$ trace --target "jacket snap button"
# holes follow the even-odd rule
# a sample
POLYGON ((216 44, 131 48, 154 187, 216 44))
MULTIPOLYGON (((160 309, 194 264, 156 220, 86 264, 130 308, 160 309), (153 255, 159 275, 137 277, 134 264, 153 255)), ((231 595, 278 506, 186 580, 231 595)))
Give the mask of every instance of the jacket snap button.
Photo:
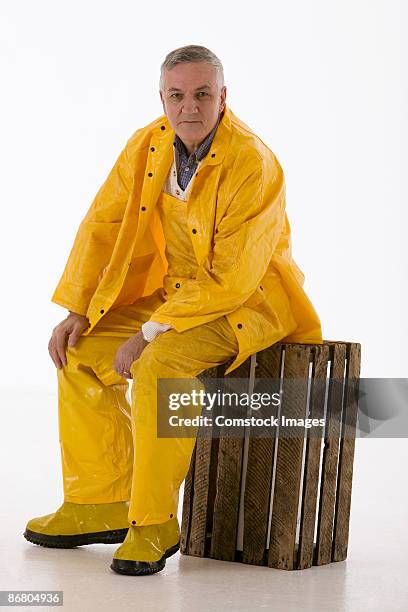
POLYGON ((213 158, 217 155, 214 153, 212 153, 211 156, 213 158))
POLYGON ((237 326, 240 330, 243 326, 241 323, 238 323, 237 326))
POLYGON ((161 128, 161 130, 165 130, 165 126, 162 125, 161 128))
POLYGON ((197 232, 197 231, 194 227, 192 230, 193 235, 194 234, 198 233, 197 232))
POLYGON ((150 171, 148 174, 149 177, 152 177, 153 175, 150 171))
POLYGON ((155 147, 152 146, 150 149, 153 153, 155 151, 155 147))
POLYGON ((173 514, 170 514, 170 518, 173 518, 173 514))
POLYGON ((101 309, 100 312, 102 314, 105 312, 104 309, 101 309))
POLYGON ((177 288, 181 287, 180 286, 180 283, 176 283, 175 286, 177 288))
POLYGON ((145 211, 146 209, 145 205, 144 207, 143 205, 141 208, 142 211, 145 211))
POLYGON ((260 286, 260 289, 263 290, 263 288, 264 287, 260 286))
POLYGON ((136 525, 136 521, 133 520, 132 523, 134 525, 136 525))

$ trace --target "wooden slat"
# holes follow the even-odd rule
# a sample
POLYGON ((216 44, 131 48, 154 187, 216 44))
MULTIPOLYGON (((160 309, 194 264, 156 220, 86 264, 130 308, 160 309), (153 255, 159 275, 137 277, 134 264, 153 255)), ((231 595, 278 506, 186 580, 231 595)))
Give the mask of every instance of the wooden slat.
POLYGON ((184 483, 183 505, 182 514, 182 523, 180 531, 180 554, 189 554, 188 546, 191 523, 191 516, 194 493, 193 487, 196 446, 195 446, 191 457, 189 470, 186 476, 184 483))
POLYGON ((196 441, 196 453, 194 477, 194 492, 191 515, 191 523, 188 547, 188 554, 195 556, 204 556, 205 552, 207 517, 207 509, 209 483, 211 452, 211 446, 212 438, 198 437, 196 441))
POLYGON ((361 345, 357 343, 350 343, 348 347, 347 356, 346 384, 343 420, 345 430, 340 440, 340 450, 336 502, 335 518, 333 538, 332 561, 341 561, 347 558, 351 501, 353 468, 355 442, 355 434, 358 406, 358 387, 360 375, 361 345))
POLYGON ((210 464, 209 487, 208 493, 207 516, 206 538, 205 551, 204 556, 209 557, 211 548, 211 541, 213 529, 213 522, 217 480, 218 459, 219 445, 219 438, 213 438, 211 446, 211 459, 210 464))
MULTIPOLYGON (((296 531, 301 479, 304 437, 285 437, 278 438, 277 458, 272 511, 271 531, 268 558, 268 566, 282 569, 295 569, 295 549, 296 531)), ((288 418, 306 418, 308 373, 311 354, 310 346, 292 345, 286 343, 285 348, 282 412, 288 418), (302 387, 299 383, 290 385, 290 379, 305 379, 305 383, 302 387)))
MULTIPOLYGON (((209 498, 210 493, 211 473, 212 445, 216 441, 206 435, 210 432, 206 432, 205 436, 198 435, 196 443, 193 495, 191 514, 191 522, 188 545, 188 553, 193 556, 205 556, 206 552, 207 532, 209 520, 208 515, 210 511, 209 498)), ((215 379, 223 377, 223 370, 220 366, 216 366, 201 373, 198 378, 205 384, 206 379, 215 379)), ((211 392, 213 391, 207 383, 206 391, 211 392)))
MULTIPOLYGON (((257 565, 264 564, 269 515, 273 461, 275 449, 275 439, 276 429, 272 428, 270 437, 255 438, 249 430, 249 443, 244 500, 244 533, 242 562, 257 565)), ((255 374, 256 378, 264 379, 270 378, 279 380, 281 367, 282 345, 274 345, 256 354, 257 364, 255 374)), ((277 416, 279 406, 271 406, 268 411, 272 417, 277 416)), ((264 417, 266 412, 261 410, 264 417)), ((267 392, 273 392, 269 388, 267 392)))
MULTIPOLYGON (((210 557, 230 561, 235 561, 240 492, 243 445, 244 438, 222 437, 222 431, 219 441, 216 492, 214 504, 213 525, 210 552, 210 557)), ((250 360, 247 360, 225 378, 249 378, 249 366, 250 360)))
POLYGON ((327 406, 325 441, 324 445, 319 506, 315 564, 320 565, 330 563, 331 559, 337 479, 337 472, 339 449, 339 442, 342 406, 342 390, 340 382, 344 377, 344 372, 347 344, 337 343, 330 345, 331 357, 331 364, 327 406))
MULTIPOLYGON (((180 531, 180 553, 185 554, 194 554, 190 542, 190 536, 192 529, 194 533, 193 537, 196 542, 199 534, 201 522, 196 525, 196 519, 193 515, 193 505, 196 509, 196 518, 201 512, 197 512, 197 508, 203 495, 203 488, 197 476, 197 481, 195 484, 196 457, 197 449, 197 441, 201 438, 197 438, 195 446, 191 458, 189 470, 186 476, 184 484, 183 504, 182 515, 182 523, 180 531), (198 500, 195 498, 197 493, 198 500), (196 485, 197 491, 195 489, 196 485)), ((199 380, 221 376, 216 366, 206 370, 197 376, 199 380)), ((200 445, 200 458, 202 457, 203 451, 200 445)), ((198 470, 202 469, 202 465, 198 470)))
MULTIPOLYGON (((304 469, 303 492, 299 541, 299 556, 296 569, 304 569, 313 566, 313 548, 316 517, 320 462, 321 456, 321 438, 323 431, 323 426, 314 426, 312 435, 308 436, 306 443, 305 470, 304 469)), ((325 345, 313 347, 314 355, 312 377, 312 383, 310 395, 310 413, 309 418, 323 419, 324 414, 325 392, 329 354, 329 347, 325 345)))

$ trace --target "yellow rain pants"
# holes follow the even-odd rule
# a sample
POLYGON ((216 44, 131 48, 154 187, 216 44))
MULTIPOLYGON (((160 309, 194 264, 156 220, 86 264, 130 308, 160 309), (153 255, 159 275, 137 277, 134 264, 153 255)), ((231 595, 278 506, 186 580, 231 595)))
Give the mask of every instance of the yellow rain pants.
MULTIPOLYGON (((186 476, 195 442, 195 438, 158 438, 156 433, 157 419, 157 379, 162 378, 193 378, 198 374, 237 355, 239 348, 235 332, 225 316, 180 333, 172 330, 160 334, 145 347, 140 357, 130 366, 133 380, 130 406, 126 397, 128 382, 113 370, 116 351, 128 339, 135 334, 161 304, 181 286, 184 280, 195 276, 197 265, 186 221, 187 202, 162 192, 158 201, 159 210, 166 242, 167 274, 163 280, 163 287, 130 305, 118 307, 107 312, 88 335, 80 337, 75 346, 66 348, 67 365, 58 370, 59 425, 64 494, 64 500, 81 504, 104 503, 130 500, 128 520, 130 524, 147 525, 165 522, 177 514, 180 486, 186 476)), ((202 383, 195 378, 197 388, 202 388, 202 383)))

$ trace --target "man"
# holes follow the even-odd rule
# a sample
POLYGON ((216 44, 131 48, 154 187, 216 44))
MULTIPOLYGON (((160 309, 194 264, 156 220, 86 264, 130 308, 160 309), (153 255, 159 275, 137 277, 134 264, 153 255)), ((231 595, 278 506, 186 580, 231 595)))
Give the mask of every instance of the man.
POLYGON ((51 299, 71 312, 53 331, 48 350, 57 368, 59 389, 59 425, 65 502, 55 513, 30 520, 24 535, 29 541, 46 546, 68 547, 97 542, 123 542, 114 554, 111 569, 127 575, 143 575, 163 570, 166 558, 179 549, 177 512, 179 488, 187 473, 195 438, 158 438, 157 433, 157 380, 163 378, 191 380, 192 389, 200 372, 235 357, 226 374, 237 368, 249 355, 283 339, 295 342, 322 343, 320 320, 302 288, 304 277, 291 256, 290 228, 285 210, 285 189, 283 171, 273 152, 228 108, 221 61, 205 47, 190 45, 170 52, 161 66, 160 96, 165 114, 132 134, 82 222, 63 274, 51 299), (133 378, 131 406, 126 399, 127 378, 133 378))

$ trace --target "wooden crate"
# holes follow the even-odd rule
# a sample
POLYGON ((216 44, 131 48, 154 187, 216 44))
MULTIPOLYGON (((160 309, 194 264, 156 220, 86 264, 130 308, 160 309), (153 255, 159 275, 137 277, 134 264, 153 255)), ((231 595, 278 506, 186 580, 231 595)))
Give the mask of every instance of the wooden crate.
MULTIPOLYGON (((264 437, 219 438, 197 437, 189 471, 185 481, 180 550, 182 554, 267 566, 285 570, 301 569, 347 559, 356 420, 358 403, 358 382, 360 374, 360 344, 340 341, 326 341, 321 345, 290 343, 278 343, 252 356, 226 378, 280 378, 284 387, 287 378, 309 379, 309 395, 285 395, 285 414, 305 418, 326 416, 326 426, 321 428, 321 438, 315 435, 293 438, 276 436, 264 437), (316 379, 325 379, 323 384, 311 384, 316 379), (341 434, 346 426, 347 436, 341 434)), ((231 361, 203 373, 207 377, 222 378, 231 361)))

